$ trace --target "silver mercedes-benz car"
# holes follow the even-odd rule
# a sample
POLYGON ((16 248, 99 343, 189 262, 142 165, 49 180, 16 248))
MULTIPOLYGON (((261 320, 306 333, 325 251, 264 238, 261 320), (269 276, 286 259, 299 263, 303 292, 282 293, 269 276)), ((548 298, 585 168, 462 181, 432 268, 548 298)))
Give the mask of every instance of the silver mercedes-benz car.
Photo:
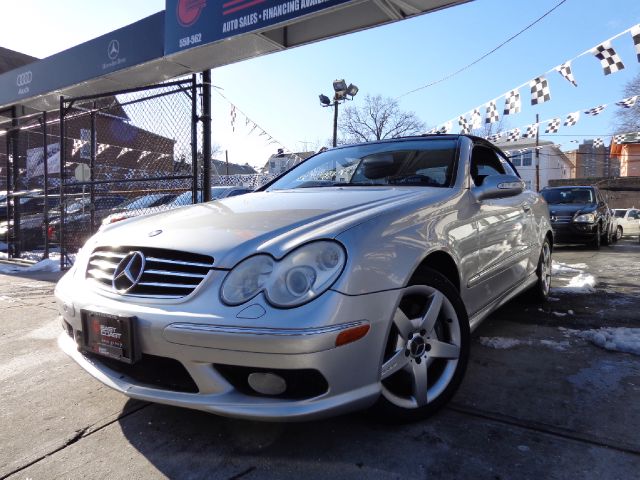
POLYGON ((524 189, 524 184, 504 154, 484 139, 461 135, 437 135, 381 141, 332 149, 310 158, 256 192, 127 220, 108 226, 87 242, 55 290, 64 331, 59 338, 59 346, 96 379, 132 398, 203 410, 221 415, 266 420, 303 420, 374 406, 386 418, 410 420, 429 416, 451 398, 464 376, 469 353, 470 331, 499 306, 526 290, 533 297, 543 298, 549 293, 553 239, 547 204, 538 194, 524 189))

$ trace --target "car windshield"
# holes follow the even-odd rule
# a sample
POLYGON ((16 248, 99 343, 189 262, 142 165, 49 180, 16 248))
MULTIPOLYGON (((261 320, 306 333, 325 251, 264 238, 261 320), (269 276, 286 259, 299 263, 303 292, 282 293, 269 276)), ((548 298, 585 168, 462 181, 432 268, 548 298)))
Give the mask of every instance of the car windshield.
POLYGON ((628 210, 615 210, 615 216, 620 218, 624 217, 627 211, 628 210))
POLYGON ((211 199, 215 199, 223 197, 229 190, 232 190, 228 187, 212 187, 211 190, 211 199))
POLYGON ((555 189, 543 190, 541 194, 548 204, 590 204, 595 203, 594 194, 592 190, 587 188, 564 188, 562 189, 555 189))
POLYGON ((117 206, 118 208, 130 210, 146 208, 150 207, 155 206, 157 202, 168 196, 167 194, 153 194, 135 198, 127 201, 117 206))
POLYGON ((344 186, 408 186, 449 187, 453 182, 457 141, 453 139, 430 139, 358 145, 330 150, 317 155, 289 171, 269 187, 267 191, 301 188, 344 186))

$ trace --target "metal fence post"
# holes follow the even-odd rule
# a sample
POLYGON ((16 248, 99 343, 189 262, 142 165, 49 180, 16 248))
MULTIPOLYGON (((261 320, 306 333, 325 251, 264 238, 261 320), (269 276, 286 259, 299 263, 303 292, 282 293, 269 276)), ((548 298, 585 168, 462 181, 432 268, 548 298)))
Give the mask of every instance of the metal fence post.
MULTIPOLYGON (((90 234, 93 235, 95 230, 95 198, 94 173, 96 154, 96 102, 94 102, 90 114, 90 159, 89 170, 90 192, 90 234)), ((86 181, 83 176, 83 182, 86 181)), ((85 187, 83 185, 83 193, 85 187)))
POLYGON ((194 73, 192 76, 191 92, 192 110, 191 141, 192 167, 193 180, 192 191, 192 204, 198 203, 197 195, 198 185, 198 173, 197 150, 197 125, 198 121, 197 108, 197 89, 196 76, 194 73))
POLYGON ((202 126, 203 144, 202 148, 203 176, 202 186, 203 190, 203 202, 211 201, 211 148, 211 123, 212 119, 211 114, 211 70, 205 70, 202 74, 202 126))
POLYGON ((43 137, 43 148, 44 160, 43 171, 44 177, 43 181, 44 193, 44 208, 43 212, 44 218, 43 217, 44 233, 44 254, 43 258, 49 258, 49 253, 48 230, 49 224, 48 209, 49 205, 48 200, 48 149, 47 126, 47 111, 42 111, 42 125, 43 129, 42 133, 43 137))
POLYGON ((59 110, 60 120, 59 124, 60 134, 60 180, 59 184, 60 192, 60 209, 59 232, 60 258, 60 269, 64 271, 65 265, 64 236, 65 209, 64 182, 64 168, 66 151, 65 138, 65 121, 64 123, 65 111, 64 109, 65 105, 64 96, 60 96, 59 110))

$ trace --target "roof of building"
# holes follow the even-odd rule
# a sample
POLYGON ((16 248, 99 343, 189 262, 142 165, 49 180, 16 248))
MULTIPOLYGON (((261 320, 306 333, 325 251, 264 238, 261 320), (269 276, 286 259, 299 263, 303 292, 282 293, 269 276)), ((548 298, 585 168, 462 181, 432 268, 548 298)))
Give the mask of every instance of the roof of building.
POLYGON ((11 70, 15 69, 38 60, 38 58, 25 54, 2 47, 0 47, 0 74, 4 73, 11 70))
POLYGON ((212 164, 216 171, 218 175, 222 175, 253 174, 257 174, 256 170, 248 164, 242 165, 237 164, 233 163, 228 163, 224 161, 213 159, 212 164))

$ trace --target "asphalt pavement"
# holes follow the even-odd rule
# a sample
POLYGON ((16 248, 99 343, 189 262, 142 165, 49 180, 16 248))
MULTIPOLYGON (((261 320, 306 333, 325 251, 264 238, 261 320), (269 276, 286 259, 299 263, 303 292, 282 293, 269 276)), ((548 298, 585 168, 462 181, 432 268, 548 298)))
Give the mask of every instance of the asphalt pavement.
POLYGON ((539 306, 518 298, 503 307, 474 331, 468 373, 453 402, 429 420, 405 425, 388 425, 361 412, 317 422, 290 424, 248 422, 224 418, 205 413, 129 400, 96 381, 60 352, 55 341, 60 332, 52 292, 59 274, 0 275, 0 479, 189 479, 376 478, 571 479, 629 479, 640 478, 640 356, 603 349, 591 343, 582 333, 603 327, 640 327, 640 246, 636 237, 596 251, 581 247, 558 247, 554 253, 556 267, 551 300, 539 306), (596 286, 589 287, 590 275, 596 286))

